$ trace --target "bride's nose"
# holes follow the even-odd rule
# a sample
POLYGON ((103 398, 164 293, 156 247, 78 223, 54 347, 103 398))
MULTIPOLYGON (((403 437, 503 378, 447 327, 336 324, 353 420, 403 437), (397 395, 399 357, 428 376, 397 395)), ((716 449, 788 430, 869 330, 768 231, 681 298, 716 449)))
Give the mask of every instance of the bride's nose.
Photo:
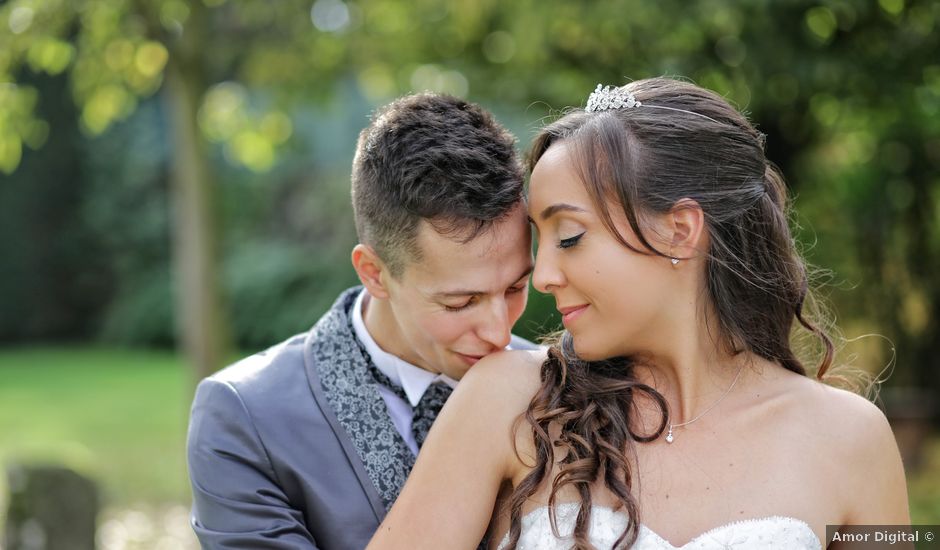
POLYGON ((532 279, 533 287, 540 292, 545 293, 551 293, 553 289, 564 286, 565 282, 565 277, 558 265, 554 247, 550 245, 545 245, 540 241, 536 250, 535 263, 532 279))

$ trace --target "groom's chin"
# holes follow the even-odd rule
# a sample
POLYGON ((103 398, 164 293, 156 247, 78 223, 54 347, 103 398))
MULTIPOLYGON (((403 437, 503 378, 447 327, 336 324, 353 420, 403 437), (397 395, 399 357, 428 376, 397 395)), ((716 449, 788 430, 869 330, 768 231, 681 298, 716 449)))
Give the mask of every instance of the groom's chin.
POLYGON ((451 352, 447 367, 440 370, 441 373, 455 380, 459 381, 480 359, 469 356, 465 356, 457 352, 451 352))

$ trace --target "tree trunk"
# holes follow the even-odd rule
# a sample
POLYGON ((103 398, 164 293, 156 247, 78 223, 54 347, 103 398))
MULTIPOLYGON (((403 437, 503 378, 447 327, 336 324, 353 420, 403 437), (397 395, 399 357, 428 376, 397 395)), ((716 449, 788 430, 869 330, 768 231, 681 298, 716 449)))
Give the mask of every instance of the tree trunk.
POLYGON ((216 188, 207 158, 206 145, 196 124, 199 101, 207 87, 199 53, 207 50, 199 45, 204 39, 205 27, 194 19, 187 28, 179 48, 171 54, 166 73, 165 98, 171 124, 170 134, 172 157, 171 194, 176 313, 178 341, 192 367, 195 382, 217 370, 227 358, 230 340, 229 321, 223 310, 218 273, 216 203, 214 197, 216 188))

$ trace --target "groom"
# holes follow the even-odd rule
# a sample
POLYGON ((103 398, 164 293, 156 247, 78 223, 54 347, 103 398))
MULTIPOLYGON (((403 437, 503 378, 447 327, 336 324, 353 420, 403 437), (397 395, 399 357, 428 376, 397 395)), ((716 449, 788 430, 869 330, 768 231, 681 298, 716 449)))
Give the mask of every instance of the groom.
POLYGON ((509 331, 524 309, 532 263, 521 172, 512 136, 479 107, 449 96, 422 94, 403 97, 380 110, 360 135, 352 171, 353 210, 360 243, 352 250, 352 263, 363 285, 343 292, 330 310, 307 332, 237 363, 202 381, 195 396, 188 437, 188 460, 194 498, 191 523, 204 549, 363 549, 399 493, 433 421, 455 384, 479 358, 508 347, 532 347, 509 331))

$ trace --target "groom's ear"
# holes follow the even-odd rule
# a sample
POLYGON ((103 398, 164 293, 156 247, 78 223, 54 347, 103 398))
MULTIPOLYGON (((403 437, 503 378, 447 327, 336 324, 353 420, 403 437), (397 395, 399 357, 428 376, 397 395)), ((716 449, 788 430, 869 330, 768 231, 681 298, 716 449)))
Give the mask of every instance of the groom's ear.
POLYGON ((387 275, 387 268, 371 246, 360 243, 355 246, 352 251, 351 258, 353 266, 360 280, 371 296, 382 299, 388 298, 388 291, 383 280, 383 274, 387 275))

